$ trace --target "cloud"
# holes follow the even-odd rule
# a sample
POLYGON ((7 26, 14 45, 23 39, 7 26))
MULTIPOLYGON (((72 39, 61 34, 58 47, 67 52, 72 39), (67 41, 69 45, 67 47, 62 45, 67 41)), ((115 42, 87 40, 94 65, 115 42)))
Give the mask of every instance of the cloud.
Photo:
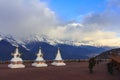
MULTIPOLYGON (((92 43, 93 45, 93 42, 97 44, 106 45, 110 45, 114 43, 117 43, 115 42, 120 40, 120 39, 115 32, 108 31, 104 31, 96 29, 93 31, 94 30, 89 31, 91 30, 87 28, 89 27, 85 28, 87 27, 79 23, 70 23, 68 24, 63 26, 59 26, 55 28, 57 29, 53 29, 49 31, 49 36, 54 39, 55 38, 62 40, 79 41, 78 42, 84 41, 85 42, 92 43), (106 40, 106 44, 105 42, 106 40), (112 41, 113 40, 115 41, 112 41)), ((118 44, 114 44, 115 45, 120 45, 120 43, 118 44)))
POLYGON ((120 41, 120 36, 118 36, 120 31, 119 29, 120 27, 120 22, 119 24, 120 18, 120 14, 119 16, 120 10, 120 1, 118 0, 108 0, 107 2, 107 6, 105 10, 103 12, 97 13, 90 13, 84 16, 82 21, 80 23, 72 22, 67 24, 63 26, 59 26, 54 30, 53 28, 49 33, 49 35, 54 38, 69 40, 74 41, 81 41, 79 42, 84 41, 86 43, 90 44, 94 44, 108 46, 119 46, 120 44, 119 39, 120 41))
POLYGON ((44 34, 42 33, 46 34, 47 31, 55 26, 57 23, 58 22, 55 14, 54 11, 53 11, 48 7, 46 3, 39 0, 26 0, 28 1, 24 0, 0 0, 0 33, 6 34, 10 34, 14 36, 15 37, 20 37, 24 35, 24 36, 27 35, 25 36, 32 34, 38 33, 39 34, 44 34))
POLYGON ((120 8, 120 0, 107 0, 108 2, 108 7, 113 7, 120 8))
MULTIPOLYGON (((74 21, 64 24, 59 24, 63 21, 59 21, 54 11, 53 11, 48 7, 47 3, 42 1, 43 0, 0 0, 0 33, 3 34, 9 34, 17 38, 21 38, 28 36, 32 34, 32 35, 37 33, 38 35, 45 34, 49 36, 50 38, 55 39, 67 40, 76 41, 80 42, 83 41, 90 44, 94 44, 119 46, 120 45, 119 40, 120 42, 120 37, 118 36, 120 23, 119 25, 120 18, 120 14, 119 16, 120 10, 120 1, 118 0, 108 0, 106 9, 103 12, 99 13, 91 13, 82 17, 83 20, 79 20, 82 22, 77 23, 74 21)), ((80 17, 76 19, 78 20, 80 17)))
POLYGON ((54 29, 51 29, 48 34, 49 37, 53 39, 65 40, 74 41, 81 42, 85 44, 92 45, 108 46, 119 46, 120 44, 120 37, 116 35, 118 34, 116 32, 108 31, 104 31, 96 29, 95 28, 93 32, 93 29, 91 30, 87 28, 89 27, 85 28, 87 27, 79 23, 70 23, 68 24, 63 26, 59 26, 54 29))
POLYGON ((91 27, 96 27, 96 29, 98 29, 110 31, 118 31, 119 33, 120 30, 117 29, 120 27, 119 20, 120 22, 120 14, 119 16, 120 10, 120 1, 118 0, 107 0, 107 5, 106 9, 102 12, 100 13, 91 13, 85 16, 84 17, 83 21, 81 22, 85 25, 91 27))

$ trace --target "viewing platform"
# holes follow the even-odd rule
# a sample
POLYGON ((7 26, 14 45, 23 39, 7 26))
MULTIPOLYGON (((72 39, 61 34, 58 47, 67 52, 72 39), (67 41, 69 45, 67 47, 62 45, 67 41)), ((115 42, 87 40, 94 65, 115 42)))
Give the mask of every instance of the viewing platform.
POLYGON ((89 73, 88 64, 89 63, 85 61, 81 62, 77 61, 75 62, 66 62, 67 65, 66 66, 62 66, 56 67, 57 66, 52 66, 50 62, 47 62, 48 66, 48 67, 37 68, 32 66, 31 67, 31 63, 24 63, 26 67, 27 68, 11 69, 10 69, 6 66, 9 64, 5 63, 7 64, 0 64, 0 80, 120 80, 120 72, 116 71, 115 70, 113 75, 110 75, 107 70, 107 62, 104 62, 104 61, 99 64, 96 64, 96 65, 93 70, 93 74, 89 73))

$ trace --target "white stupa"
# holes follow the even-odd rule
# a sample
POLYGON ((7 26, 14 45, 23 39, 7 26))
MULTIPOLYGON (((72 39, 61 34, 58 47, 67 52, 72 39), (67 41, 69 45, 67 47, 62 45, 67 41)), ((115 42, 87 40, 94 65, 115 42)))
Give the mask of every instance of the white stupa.
POLYGON ((51 62, 52 65, 57 66, 63 66, 67 65, 63 62, 60 52, 59 48, 56 56, 56 57, 53 62, 52 64, 51 62))
POLYGON ((43 58, 43 54, 41 53, 41 49, 39 49, 39 51, 37 55, 37 58, 36 58, 34 63, 32 63, 32 66, 37 67, 47 67, 49 65, 46 64, 44 59, 43 58))
POLYGON ((11 62, 12 63, 7 66, 10 68, 25 68, 25 65, 22 64, 23 61, 20 57, 21 54, 18 52, 18 47, 16 47, 16 49, 14 53, 12 54, 13 56, 14 57, 10 60, 11 62))

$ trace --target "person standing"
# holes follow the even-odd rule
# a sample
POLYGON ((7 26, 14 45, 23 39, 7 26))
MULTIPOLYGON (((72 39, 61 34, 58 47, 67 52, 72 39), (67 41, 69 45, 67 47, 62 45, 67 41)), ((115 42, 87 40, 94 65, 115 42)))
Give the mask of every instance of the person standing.
POLYGON ((108 71, 112 76, 113 72, 113 68, 114 66, 113 62, 110 62, 108 63, 107 64, 108 71))
POLYGON ((95 58, 93 57, 94 58, 90 58, 89 63, 89 69, 90 73, 93 73, 93 67, 95 66, 96 62, 95 58))

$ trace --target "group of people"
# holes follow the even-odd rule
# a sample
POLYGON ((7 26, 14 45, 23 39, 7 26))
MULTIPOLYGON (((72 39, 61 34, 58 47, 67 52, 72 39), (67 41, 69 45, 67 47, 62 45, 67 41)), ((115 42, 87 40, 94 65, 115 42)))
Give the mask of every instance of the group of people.
MULTIPOLYGON (((91 58, 90 58, 88 62, 89 62, 89 66, 88 66, 90 74, 91 73, 93 73, 93 69, 96 64, 100 64, 98 63, 102 61, 97 60, 93 57, 91 58)), ((115 65, 113 61, 112 61, 108 63, 107 62, 107 67, 108 71, 112 76, 113 72, 115 65)), ((117 69, 117 68, 116 67, 116 69, 117 69)))

